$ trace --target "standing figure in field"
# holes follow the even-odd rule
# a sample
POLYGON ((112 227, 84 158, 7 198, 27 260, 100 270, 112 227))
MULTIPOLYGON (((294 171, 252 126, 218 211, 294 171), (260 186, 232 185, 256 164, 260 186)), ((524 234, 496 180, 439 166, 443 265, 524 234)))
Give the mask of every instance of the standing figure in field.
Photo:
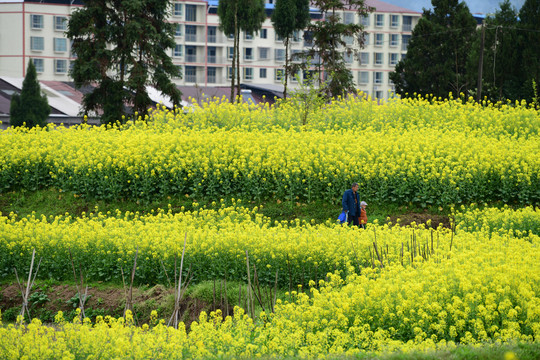
POLYGON ((350 189, 346 190, 343 195, 342 203, 343 211, 348 214, 348 221, 349 225, 359 226, 360 207, 360 203, 358 191, 359 187, 358 183, 353 183, 350 189))
POLYGON ((366 225, 368 220, 366 210, 367 204, 365 201, 361 201, 360 204, 360 214, 359 218, 360 226, 361 228, 366 229, 366 225))

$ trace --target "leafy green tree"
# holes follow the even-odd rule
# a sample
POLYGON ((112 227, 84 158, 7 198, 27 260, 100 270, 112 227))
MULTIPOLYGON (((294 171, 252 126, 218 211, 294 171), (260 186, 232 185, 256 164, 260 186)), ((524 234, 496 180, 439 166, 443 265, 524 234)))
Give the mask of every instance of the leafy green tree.
POLYGON ((424 10, 423 15, 414 29, 408 47, 407 56, 396 65, 395 71, 390 74, 391 81, 395 84, 396 92, 403 96, 411 96, 415 93, 445 97, 452 91, 458 98, 462 92, 467 93, 469 88, 477 83, 471 81, 476 73, 467 72, 468 62, 471 45, 476 34, 476 23, 466 4, 457 0, 432 0, 433 10, 424 10))
POLYGON ((246 33, 256 33, 260 30, 265 19, 266 18, 264 0, 220 0, 218 6, 218 14, 220 22, 219 29, 227 34, 232 34, 234 38, 232 65, 231 88, 231 102, 234 102, 235 96, 235 85, 237 94, 240 94, 240 52, 239 48, 240 32, 243 31, 246 33))
POLYGON ((322 89, 327 97, 345 96, 349 92, 355 91, 352 73, 345 65, 344 54, 357 55, 359 49, 363 47, 365 31, 362 25, 355 22, 344 24, 339 13, 352 10, 359 16, 366 16, 372 9, 366 6, 364 0, 314 0, 310 3, 319 9, 323 17, 323 21, 311 22, 307 27, 307 38, 312 41, 312 48, 302 54, 304 58, 311 59, 322 68, 328 77, 322 89), (347 41, 347 37, 355 39, 356 45, 352 47, 347 41))
POLYGON ((285 57, 284 90, 283 96, 287 99, 287 86, 290 68, 289 65, 289 46, 290 40, 294 32, 304 29, 310 23, 309 0, 276 0, 275 8, 271 18, 275 31, 283 40, 285 48, 285 57))
POLYGON ((521 8, 519 12, 519 28, 522 34, 522 42, 520 43, 521 57, 521 83, 523 84, 521 94, 521 99, 525 99, 531 102, 534 95, 533 86, 533 79, 536 84, 540 84, 540 0, 526 0, 521 8))
MULTIPOLYGON (((521 86, 515 86, 520 82, 519 77, 519 53, 517 47, 520 40, 516 28, 518 24, 518 17, 517 10, 510 4, 509 0, 505 0, 493 16, 487 17, 485 27, 485 37, 482 79, 482 95, 493 101, 497 101, 505 99, 514 99, 518 97, 517 90, 521 86)), ((472 64, 476 66, 479 57, 473 56, 472 64)), ((473 49, 480 48, 474 44, 473 49)))
POLYGON ((13 94, 10 106, 10 125, 15 127, 24 126, 31 128, 37 126, 45 126, 48 117, 50 113, 50 109, 47 98, 45 94, 42 95, 40 85, 37 79, 37 75, 35 67, 31 60, 28 64, 26 74, 21 91, 21 94, 13 94))
POLYGON ((153 0, 85 0, 85 6, 74 12, 69 20, 67 35, 73 42, 72 49, 77 57, 70 73, 78 87, 97 84, 92 92, 84 96, 83 105, 85 113, 102 111, 101 123, 113 123, 121 120, 126 113, 125 108, 128 103, 141 117, 146 114, 151 101, 146 90, 146 85, 151 85, 170 97, 175 106, 180 103, 181 93, 169 79, 180 75, 178 69, 173 63, 167 51, 175 46, 173 25, 167 22, 170 4, 168 1, 153 0))

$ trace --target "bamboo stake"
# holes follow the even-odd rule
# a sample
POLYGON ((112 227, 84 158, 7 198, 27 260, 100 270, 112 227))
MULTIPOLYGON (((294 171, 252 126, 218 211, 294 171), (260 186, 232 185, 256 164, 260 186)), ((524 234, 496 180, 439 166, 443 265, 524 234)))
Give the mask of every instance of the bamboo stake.
POLYGON ((229 308, 228 303, 227 288, 226 277, 225 275, 224 282, 224 294, 225 302, 226 316, 229 316, 229 308))
POLYGON ((380 256, 377 248, 376 241, 374 241, 373 244, 375 252, 380 263, 381 270, 383 267, 383 262, 380 256))
POLYGON ((161 264, 167 279, 169 287, 169 289, 172 285, 169 277, 163 262, 163 260, 160 260, 161 264))
MULTIPOLYGON (((186 231, 184 242, 181 260, 180 269, 178 277, 178 281, 175 298, 175 307, 172 315, 169 321, 169 325, 172 322, 174 328, 178 330, 179 315, 180 305, 179 305, 182 294, 183 296, 182 287, 182 280, 183 264, 184 258, 187 239, 187 233, 186 231)), ((175 269, 175 275, 176 273, 176 267, 175 269)))
POLYGON ((249 255, 247 250, 245 250, 246 254, 247 276, 248 274, 248 289, 247 293, 249 300, 249 307, 251 311, 251 316, 253 320, 255 319, 254 312, 254 308, 253 310, 254 305, 253 300, 253 296, 251 292, 251 287, 252 287, 251 283, 251 279, 249 263, 249 255))
POLYGON ((401 264, 403 267, 403 262, 404 250, 404 246, 402 241, 401 244, 401 252, 400 254, 401 264))

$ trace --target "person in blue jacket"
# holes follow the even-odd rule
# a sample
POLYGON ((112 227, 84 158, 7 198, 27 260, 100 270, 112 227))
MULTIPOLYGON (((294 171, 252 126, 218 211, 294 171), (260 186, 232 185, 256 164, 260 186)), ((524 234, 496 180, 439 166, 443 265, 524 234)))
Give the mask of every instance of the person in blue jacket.
POLYGON ((349 225, 359 226, 360 206, 360 200, 358 192, 359 187, 358 183, 353 183, 350 189, 346 190, 343 195, 342 203, 343 211, 348 214, 348 221, 349 225))

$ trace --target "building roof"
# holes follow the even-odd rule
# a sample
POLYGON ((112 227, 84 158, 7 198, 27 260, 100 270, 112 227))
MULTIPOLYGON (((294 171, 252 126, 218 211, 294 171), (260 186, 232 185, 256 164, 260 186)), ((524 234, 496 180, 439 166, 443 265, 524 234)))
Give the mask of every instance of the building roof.
POLYGON ((421 12, 419 12, 402 7, 387 3, 383 1, 377 0, 366 0, 365 3, 368 6, 373 7, 375 8, 377 12, 400 13, 404 13, 421 14, 421 12))

